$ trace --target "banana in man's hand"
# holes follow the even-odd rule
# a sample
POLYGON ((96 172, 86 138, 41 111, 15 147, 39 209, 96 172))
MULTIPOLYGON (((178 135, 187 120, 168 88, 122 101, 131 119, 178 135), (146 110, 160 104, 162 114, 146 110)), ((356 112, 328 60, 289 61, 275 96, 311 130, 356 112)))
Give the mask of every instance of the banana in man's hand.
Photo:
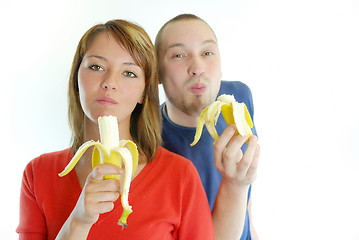
MULTIPOLYGON (((94 146, 94 149, 92 155, 92 168, 94 168, 100 164, 115 164, 121 168, 124 163, 125 171, 124 182, 121 194, 121 202, 123 209, 122 215, 117 223, 123 227, 127 227, 127 218, 132 212, 132 207, 129 205, 128 198, 129 191, 132 175, 136 169, 138 164, 138 152, 136 144, 129 140, 119 140, 119 134, 117 118, 113 116, 104 116, 98 118, 99 129, 100 133, 100 142, 91 140, 82 144, 69 163, 59 175, 61 177, 69 173, 75 166, 85 152, 89 147, 94 146)), ((118 178, 120 177, 117 175, 106 175, 103 179, 118 178)))
POLYGON ((208 131, 214 140, 214 144, 218 139, 219 137, 215 127, 220 113, 222 113, 224 119, 228 125, 233 124, 237 127, 236 133, 249 138, 253 134, 251 130, 253 126, 252 120, 245 103, 237 103, 233 95, 228 95, 224 94, 219 96, 215 102, 205 108, 200 115, 197 125, 196 132, 193 142, 189 145, 194 146, 198 142, 200 138, 202 133, 203 125, 205 125, 208 131))

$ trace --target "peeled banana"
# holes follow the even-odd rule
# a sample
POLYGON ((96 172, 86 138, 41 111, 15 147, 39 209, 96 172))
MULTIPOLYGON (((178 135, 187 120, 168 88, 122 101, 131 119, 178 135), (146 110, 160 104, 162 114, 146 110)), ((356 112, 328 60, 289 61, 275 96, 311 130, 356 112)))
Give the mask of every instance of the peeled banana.
MULTIPOLYGON (((138 165, 138 152, 136 144, 130 140, 119 140, 119 134, 117 118, 113 116, 104 116, 98 118, 98 122, 100 134, 100 142, 92 140, 86 142, 82 144, 69 163, 59 175, 61 177, 69 173, 75 166, 87 149, 94 145, 92 156, 92 168, 94 168, 100 164, 114 164, 122 168, 122 164, 124 164, 125 172, 124 181, 121 196, 121 202, 123 209, 122 215, 117 223, 123 227, 127 227, 127 218, 132 212, 132 208, 129 204, 128 199, 130 184, 132 176, 138 165)), ((106 175, 103 179, 109 179, 114 178, 119 179, 119 175, 106 175)))
POLYGON ((193 141, 189 146, 194 146, 199 140, 201 136, 203 128, 203 125, 205 125, 209 133, 214 140, 214 144, 219 138, 215 125, 221 112, 224 118, 224 119, 228 125, 235 124, 236 128, 236 133, 249 138, 253 134, 251 130, 253 126, 252 120, 245 103, 238 103, 235 99, 233 95, 223 94, 217 98, 217 100, 210 105, 205 108, 201 113, 197 124, 195 136, 193 141))

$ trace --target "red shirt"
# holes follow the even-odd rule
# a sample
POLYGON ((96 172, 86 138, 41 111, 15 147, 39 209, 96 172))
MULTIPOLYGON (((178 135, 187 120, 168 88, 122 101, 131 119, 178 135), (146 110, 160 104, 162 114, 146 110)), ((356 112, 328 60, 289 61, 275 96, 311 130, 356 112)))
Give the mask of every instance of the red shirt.
MULTIPOLYGON (((110 212, 100 215, 99 219, 92 227, 87 239, 104 239, 108 240, 115 239, 143 239, 147 240, 180 239, 190 240, 195 239, 205 240, 214 238, 210 209, 198 173, 190 161, 161 147, 158 151, 156 158, 143 169, 133 180, 130 187, 129 202, 134 212, 127 219, 128 226, 124 229, 116 224, 123 210, 119 198, 115 203, 115 208, 110 212)), ((56 175, 63 170, 72 157, 70 148, 62 151, 44 154, 31 161, 24 170, 20 199, 20 223, 17 229, 21 240, 35 240, 54 239, 73 209, 81 192, 81 188, 75 170, 63 177, 56 175)))

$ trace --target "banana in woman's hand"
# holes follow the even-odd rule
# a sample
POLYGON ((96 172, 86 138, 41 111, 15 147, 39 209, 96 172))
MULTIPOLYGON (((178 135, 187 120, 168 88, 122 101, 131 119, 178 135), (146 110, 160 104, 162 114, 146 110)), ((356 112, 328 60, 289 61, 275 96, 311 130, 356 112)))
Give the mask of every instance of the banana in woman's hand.
MULTIPOLYGON (((82 144, 69 163, 59 175, 61 177, 66 175, 73 169, 84 153, 89 147, 94 146, 94 149, 92 155, 92 168, 93 168, 100 164, 114 164, 122 168, 122 164, 124 164, 125 171, 124 182, 121 194, 121 202, 123 209, 122 215, 118 221, 118 224, 124 227, 127 227, 127 218, 132 212, 132 207, 129 205, 128 198, 129 191, 132 175, 136 169, 138 164, 138 152, 136 144, 129 140, 119 140, 119 134, 117 118, 113 116, 104 116, 98 118, 99 129, 100 133, 100 142, 91 140, 82 144)), ((118 178, 120 177, 117 175, 106 175, 103 179, 118 178)))

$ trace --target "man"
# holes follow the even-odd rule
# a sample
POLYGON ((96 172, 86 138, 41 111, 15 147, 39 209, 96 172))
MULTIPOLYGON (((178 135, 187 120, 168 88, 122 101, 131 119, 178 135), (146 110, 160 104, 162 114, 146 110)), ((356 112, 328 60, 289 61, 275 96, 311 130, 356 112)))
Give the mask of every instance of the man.
MULTIPOLYGON (((234 95, 237 101, 245 102, 253 119, 253 105, 250 89, 244 84, 240 82, 221 81, 221 66, 220 55, 215 34, 206 22, 192 14, 182 14, 168 21, 159 31, 155 42, 159 63, 160 79, 166 95, 166 101, 161 107, 163 119, 163 129, 162 134, 165 148, 184 156, 191 160, 198 170, 210 204, 216 239, 257 239, 256 234, 249 220, 250 199, 251 185, 255 179, 259 156, 259 148, 257 136, 250 137, 247 145, 245 136, 235 135, 235 126, 227 126, 222 116, 218 119, 217 130, 221 135, 213 146, 213 140, 205 128, 199 141, 194 147, 189 147, 194 138, 198 119, 202 110, 216 100, 217 96, 225 93, 234 95)), ((254 127, 253 131, 256 136, 256 131, 254 127)))

